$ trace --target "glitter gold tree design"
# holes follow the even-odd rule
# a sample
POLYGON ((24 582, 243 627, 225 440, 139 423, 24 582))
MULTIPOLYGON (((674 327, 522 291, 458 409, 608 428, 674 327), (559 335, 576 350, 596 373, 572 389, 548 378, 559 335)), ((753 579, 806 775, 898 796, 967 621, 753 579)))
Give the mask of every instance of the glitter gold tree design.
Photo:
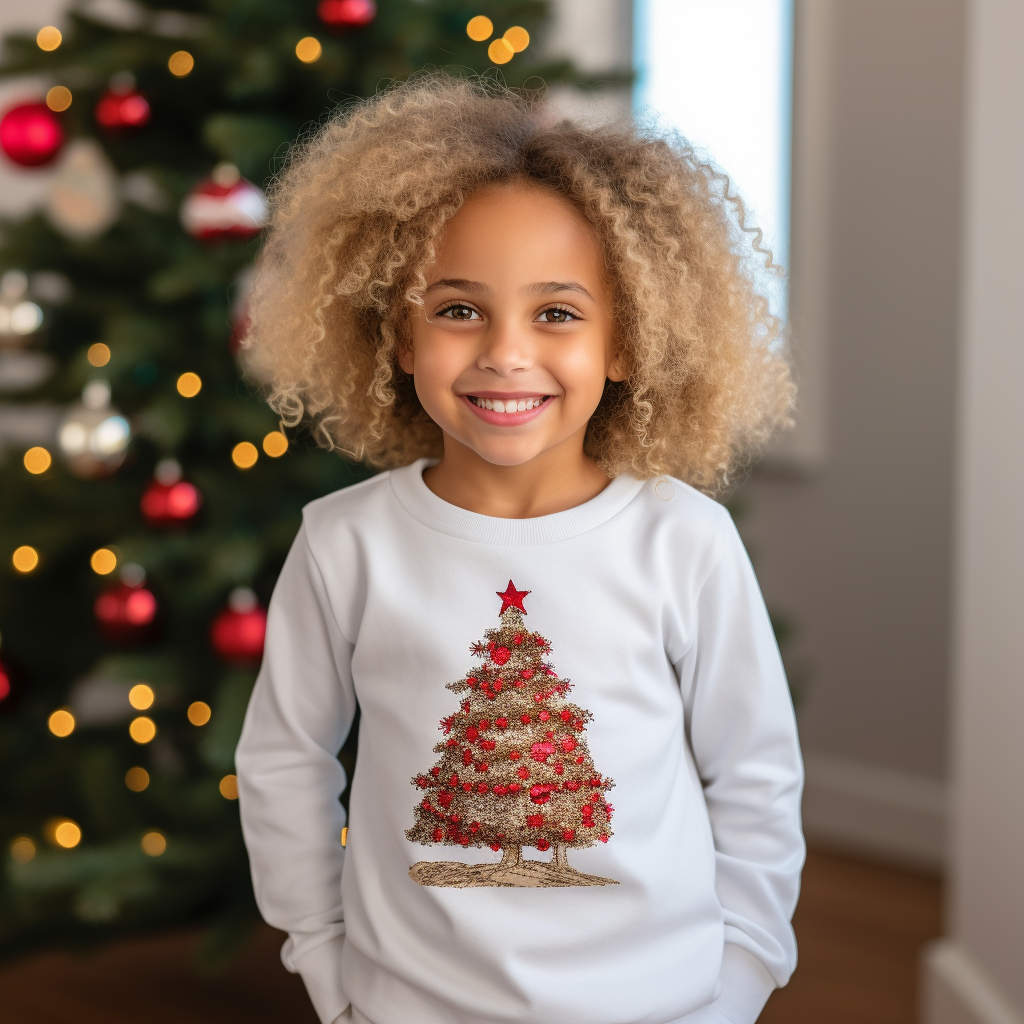
POLYGON ((526 591, 517 591, 511 580, 501 597, 500 627, 490 630, 470 650, 484 662, 447 688, 464 696, 458 711, 440 722, 445 738, 433 748, 441 757, 429 771, 411 780, 424 795, 415 809, 416 822, 405 834, 413 842, 461 847, 487 847, 502 854, 500 863, 483 865, 446 861, 420 861, 410 869, 410 876, 421 885, 453 887, 542 887, 619 884, 613 880, 579 872, 568 864, 567 850, 585 848, 610 839, 612 808, 604 796, 615 784, 596 770, 584 734, 592 714, 566 699, 571 682, 560 678, 547 660, 551 643, 524 625, 526 591), (523 847, 554 851, 550 861, 523 858, 523 847))

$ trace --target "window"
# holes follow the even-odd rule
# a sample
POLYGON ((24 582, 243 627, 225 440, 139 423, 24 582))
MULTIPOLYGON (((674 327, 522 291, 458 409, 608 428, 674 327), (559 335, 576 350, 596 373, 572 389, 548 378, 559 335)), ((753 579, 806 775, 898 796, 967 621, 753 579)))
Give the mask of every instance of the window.
MULTIPOLYGON (((771 249, 775 261, 788 270, 793 41, 793 0, 635 0, 635 65, 637 72, 633 106, 652 110, 668 126, 675 128, 725 172, 748 208, 748 221, 763 230, 765 247, 771 249)), ((784 280, 762 271, 760 283, 771 299, 773 311, 785 319, 789 300, 784 280)))

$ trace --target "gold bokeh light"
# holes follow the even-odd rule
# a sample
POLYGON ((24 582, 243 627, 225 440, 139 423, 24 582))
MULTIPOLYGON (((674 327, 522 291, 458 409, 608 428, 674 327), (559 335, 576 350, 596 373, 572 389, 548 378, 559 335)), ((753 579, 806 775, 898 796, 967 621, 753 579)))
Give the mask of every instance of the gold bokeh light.
POLYGON ((524 28, 520 26, 513 26, 504 33, 502 38, 511 46, 514 52, 518 53, 523 51, 529 46, 530 38, 528 31, 524 28))
POLYGON ((54 842, 62 848, 69 849, 76 847, 80 842, 82 837, 82 833, 80 828, 77 823, 69 819, 65 819, 57 823, 53 829, 53 836, 54 842))
POLYGON ((308 36, 299 40, 295 47, 295 53, 298 59, 304 63, 312 63, 318 61, 322 54, 322 47, 319 41, 314 37, 308 36))
POLYGON ((253 443, 246 441, 236 444, 232 451, 232 460, 236 467, 245 470, 252 468, 256 464, 258 457, 258 451, 253 443))
POLYGON ((138 744, 146 744, 152 741, 156 735, 157 729, 155 722, 147 716, 138 716, 132 720, 129 726, 129 734, 132 740, 138 744))
POLYGON ((52 461, 52 457, 50 453, 46 448, 39 446, 35 446, 27 450, 23 458, 23 463, 27 471, 35 476, 43 473, 50 468, 52 461))
POLYGON ((288 449, 288 438, 280 431, 273 431, 264 436, 262 444, 263 450, 269 457, 276 458, 284 455, 288 449))
POLYGON ((73 714, 67 708, 62 708, 52 712, 48 719, 48 727, 50 732, 55 736, 59 738, 65 738, 71 735, 74 730, 76 723, 73 714))
POLYGON ((125 776, 125 784, 132 792, 141 792, 148 788, 150 781, 149 773, 142 767, 136 766, 129 769, 125 776))
POLYGON ((138 683, 131 688, 128 696, 129 702, 134 709, 139 710, 146 710, 151 707, 154 702, 155 696, 153 689, 147 683, 138 683))
POLYGON ((179 78, 187 76, 194 68, 194 58, 188 51, 180 50, 173 53, 168 60, 168 68, 172 75, 179 78))
POLYGON ((210 720, 212 716, 212 712, 210 706, 206 703, 201 701, 197 701, 190 704, 187 710, 187 716, 190 723, 197 727, 206 725, 210 720))
POLYGON ((55 26, 45 26, 38 31, 36 38, 37 46, 44 51, 52 51, 57 49, 61 45, 62 39, 62 34, 55 26))
POLYGON ((176 387, 179 394, 186 398, 192 398, 199 394, 202 387, 202 381, 198 374, 190 371, 180 375, 176 383, 176 387))
POLYGON ((501 65, 509 62, 513 57, 515 52, 511 44, 501 37, 491 42, 488 48, 488 57, 493 63, 501 65))
POLYGON ((10 848, 10 853, 11 857, 16 863, 25 864, 31 861, 37 852, 35 843, 27 837, 17 837, 12 842, 10 848))
POLYGON ((218 786, 220 794, 226 799, 231 800, 238 800, 238 794, 237 776, 233 774, 228 774, 221 779, 218 786))
POLYGON ((483 15, 479 15, 470 19, 466 27, 466 32, 470 39, 477 42, 481 42, 489 38, 493 32, 493 22, 487 17, 483 15))
POLYGON ((45 101, 48 108, 56 112, 63 112, 69 108, 72 102, 72 93, 67 87, 58 85, 49 89, 46 95, 45 101))
POLYGON ((90 346, 87 352, 87 359, 90 364, 95 367, 100 367, 104 366, 109 362, 111 354, 110 348, 105 343, 97 342, 90 346))
POLYGON ((39 555, 36 549, 28 545, 22 545, 15 549, 12 555, 12 565, 19 572, 25 574, 29 573, 35 569, 39 562, 39 555))
POLYGON ((100 548, 93 553, 90 559, 90 565, 93 571, 99 575, 108 575, 113 572, 117 565, 117 556, 115 552, 108 548, 100 548))
POLYGON ((152 830, 145 833, 142 838, 140 844, 142 850, 147 856, 154 857, 160 856, 166 851, 167 845, 167 841, 163 834, 156 830, 152 830))

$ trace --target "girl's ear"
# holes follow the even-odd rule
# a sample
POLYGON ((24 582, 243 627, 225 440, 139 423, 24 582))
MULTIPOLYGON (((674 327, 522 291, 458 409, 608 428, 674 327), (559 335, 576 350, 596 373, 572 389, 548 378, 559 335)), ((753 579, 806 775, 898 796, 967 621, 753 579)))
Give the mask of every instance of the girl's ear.
POLYGON ((621 354, 615 354, 612 358, 607 370, 606 375, 608 379, 614 382, 621 382, 627 375, 621 354))
POLYGON ((414 372, 414 359, 413 346, 411 340, 401 344, 398 350, 397 357, 397 361, 401 369, 407 374, 412 376, 414 372))

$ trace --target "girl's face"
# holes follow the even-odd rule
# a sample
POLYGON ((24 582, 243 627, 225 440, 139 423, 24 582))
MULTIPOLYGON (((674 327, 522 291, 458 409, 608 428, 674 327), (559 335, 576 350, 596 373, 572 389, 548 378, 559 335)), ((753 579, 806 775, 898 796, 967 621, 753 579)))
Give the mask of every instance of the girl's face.
POLYGON ((413 315, 411 347, 400 355, 401 369, 414 376, 416 393, 426 412, 444 431, 446 452, 453 440, 467 447, 489 463, 502 466, 519 466, 557 448, 581 447, 586 426, 601 399, 606 379, 623 379, 613 348, 611 305, 599 242, 591 226, 565 199, 544 188, 523 183, 489 189, 471 196, 447 226, 428 274, 423 306, 413 315))

